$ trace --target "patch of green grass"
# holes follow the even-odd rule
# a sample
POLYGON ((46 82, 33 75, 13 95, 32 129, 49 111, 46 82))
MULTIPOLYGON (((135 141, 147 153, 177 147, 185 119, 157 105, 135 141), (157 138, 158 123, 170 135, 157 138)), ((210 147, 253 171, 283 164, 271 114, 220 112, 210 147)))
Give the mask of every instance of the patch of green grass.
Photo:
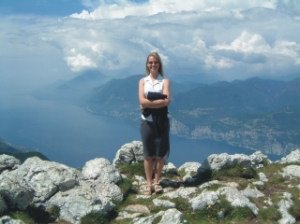
POLYGON ((22 220, 25 224, 34 224, 36 223, 34 219, 32 217, 31 218, 29 214, 24 211, 16 211, 11 213, 10 212, 9 216, 14 219, 22 220))
POLYGON ((274 173, 276 174, 273 174, 269 180, 269 184, 272 185, 278 185, 284 183, 285 181, 284 177, 283 177, 278 173, 274 173))
POLYGON ((172 179, 176 179, 180 177, 181 175, 180 176, 179 172, 175 171, 170 171, 168 172, 164 172, 163 175, 165 178, 172 179))
POLYGON ((120 220, 113 220, 112 219, 111 224, 131 224, 132 222, 132 220, 130 219, 124 219, 120 220))
POLYGON ((60 208, 57 206, 53 206, 48 209, 47 210, 47 211, 51 218, 49 219, 56 220, 60 215, 60 208))
POLYGON ((220 184, 213 184, 208 187, 204 189, 207 189, 205 190, 212 191, 216 191, 221 187, 223 186, 220 184))
POLYGON ((255 217, 251 210, 247 207, 234 207, 224 198, 226 197, 220 197, 219 202, 213 205, 200 210, 192 211, 189 209, 185 211, 184 212, 184 217, 187 221, 187 223, 195 224, 214 223, 229 223, 246 223, 243 221, 247 220, 248 221, 254 219, 255 217))
POLYGON ((241 191, 242 190, 246 189, 249 185, 249 181, 244 179, 241 179, 238 183, 239 185, 237 189, 241 191))
POLYGON ((107 224, 111 223, 111 221, 117 217, 117 214, 114 209, 113 211, 109 212, 110 213, 105 214, 98 212, 92 212, 88 214, 81 218, 80 223, 83 224, 107 224))
POLYGON ((268 207, 259 209, 258 218, 259 219, 261 223, 266 221, 270 221, 274 222, 278 221, 281 217, 281 214, 279 212, 277 207, 273 205, 268 207))
POLYGON ((22 211, 10 211, 10 212, 6 214, 14 219, 18 219, 23 221, 26 224, 45 223, 69 223, 63 220, 57 220, 59 216, 60 212, 60 210, 58 206, 54 206, 46 210, 43 208, 33 206, 29 206, 26 210, 22 211))
POLYGON ((30 217, 32 217, 35 221, 37 223, 47 223, 55 221, 48 212, 43 209, 45 208, 40 207, 30 206, 26 209, 26 213, 28 213, 30 217))
POLYGON ((186 199, 179 197, 177 198, 176 198, 172 200, 175 204, 175 206, 179 211, 184 212, 189 212, 191 211, 191 207, 187 199, 186 199))
POLYGON ((193 224, 204 223, 218 223, 220 220, 218 216, 218 212, 221 211, 221 207, 219 204, 215 204, 215 205, 199 210, 193 211, 188 212, 188 211, 184 213, 184 217, 188 222, 189 223, 193 224))
POLYGON ((22 211, 13 211, 9 212, 9 216, 15 219, 20 219, 26 223, 26 224, 37 223, 49 223, 54 222, 57 217, 53 217, 46 211, 42 208, 33 206, 29 206, 26 210, 22 211))
POLYGON ((258 171, 261 172, 265 173, 268 178, 272 178, 272 176, 277 174, 284 166, 285 168, 285 165, 277 163, 273 163, 267 166, 265 166, 259 169, 258 171))
POLYGON ((125 178, 121 180, 118 184, 118 185, 120 188, 124 196, 125 197, 126 197, 131 193, 136 193, 136 191, 133 187, 133 185, 130 179, 125 178))
POLYGON ((182 169, 178 171, 178 175, 182 178, 187 174, 184 169, 182 169))
POLYGON ((300 166, 300 162, 293 162, 285 164, 285 166, 290 165, 296 165, 300 166))
POLYGON ((121 211, 121 210, 129 205, 136 204, 144 205, 148 207, 151 211, 151 206, 153 206, 152 199, 153 198, 139 198, 137 199, 135 195, 131 194, 129 196, 124 199, 121 203, 117 204, 117 208, 116 209, 117 211, 121 211))
POLYGON ((295 216, 296 221, 300 221, 300 198, 299 200, 300 190, 298 188, 294 188, 291 193, 292 193, 293 205, 290 209, 289 211, 294 218, 295 216))
POLYGON ((238 208, 234 208, 231 213, 227 216, 227 220, 228 219, 236 221, 240 221, 244 220, 243 221, 255 218, 255 216, 251 210, 247 207, 236 207, 238 208))
POLYGON ((109 222, 109 221, 103 214, 95 212, 93 212, 86 215, 87 216, 82 217, 80 223, 83 224, 108 224, 109 222))
POLYGON ((135 175, 144 176, 144 166, 142 162, 136 162, 138 163, 124 164, 119 164, 116 166, 119 171, 123 174, 127 175, 129 178, 133 178, 135 175))
POLYGON ((161 217, 157 217, 153 220, 152 224, 157 224, 161 221, 161 217))
POLYGON ((214 179, 223 180, 227 178, 225 177, 238 177, 246 179, 252 179, 257 178, 257 172, 254 168, 250 167, 243 167, 239 165, 233 167, 219 170, 217 171, 213 171, 212 174, 212 178, 214 179))

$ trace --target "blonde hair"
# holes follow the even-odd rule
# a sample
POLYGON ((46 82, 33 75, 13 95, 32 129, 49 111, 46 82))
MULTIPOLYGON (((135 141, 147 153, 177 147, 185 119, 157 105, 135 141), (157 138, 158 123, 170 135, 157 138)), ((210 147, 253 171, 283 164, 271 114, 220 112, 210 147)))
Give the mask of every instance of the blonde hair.
POLYGON ((151 52, 147 57, 145 68, 145 74, 146 76, 149 75, 150 72, 148 66, 147 67, 149 59, 151 56, 156 58, 156 59, 159 63, 159 67, 158 71, 161 76, 164 76, 163 66, 162 61, 160 55, 156 52, 151 52))

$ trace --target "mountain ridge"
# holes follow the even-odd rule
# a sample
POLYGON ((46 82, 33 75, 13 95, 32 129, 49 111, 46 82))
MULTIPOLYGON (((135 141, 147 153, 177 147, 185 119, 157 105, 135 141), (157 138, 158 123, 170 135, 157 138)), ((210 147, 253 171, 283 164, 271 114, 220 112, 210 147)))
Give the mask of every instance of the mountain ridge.
MULTIPOLYGON (((196 84, 190 87, 176 82, 171 86, 172 96, 171 98, 172 102, 169 108, 171 116, 171 134, 186 138, 197 139, 209 139, 224 142, 236 146, 247 148, 254 150, 258 148, 267 153, 272 153, 280 155, 285 154, 299 146, 300 130, 296 127, 300 125, 300 85, 299 78, 288 81, 271 80, 258 78, 257 77, 246 80, 237 80, 230 82, 223 81, 211 84, 196 84)), ((143 76, 132 76, 123 79, 113 80, 95 89, 94 90, 88 103, 88 107, 93 113, 110 116, 126 120, 136 126, 139 119, 139 109, 137 95, 137 86, 138 80, 143 76)))
POLYGON ((18 159, 22 162, 31 157, 36 156, 44 160, 49 160, 45 155, 35 150, 26 148, 25 147, 17 146, 11 144, 0 138, 0 154, 5 154, 13 156, 18 159))

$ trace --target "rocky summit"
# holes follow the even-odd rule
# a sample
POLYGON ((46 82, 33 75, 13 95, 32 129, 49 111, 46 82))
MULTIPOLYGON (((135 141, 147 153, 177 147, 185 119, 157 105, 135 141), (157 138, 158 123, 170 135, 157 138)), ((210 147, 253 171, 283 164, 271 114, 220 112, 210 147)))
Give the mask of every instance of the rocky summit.
POLYGON ((164 190, 161 194, 144 195, 145 181, 143 167, 143 151, 142 142, 134 141, 121 146, 112 162, 104 158, 96 158, 86 162, 82 168, 76 169, 56 162, 43 160, 37 157, 30 157, 22 163, 14 157, 4 154, 0 155, 0 223, 20 224, 25 223, 83 223, 113 223, 118 224, 124 223, 145 224, 158 223, 162 224, 197 223, 274 223, 285 224, 300 223, 300 150, 298 149, 277 161, 272 161, 261 152, 257 151, 250 155, 238 154, 231 155, 226 153, 210 155, 205 161, 193 161, 187 162, 178 167, 170 162, 166 163, 160 183, 164 190))

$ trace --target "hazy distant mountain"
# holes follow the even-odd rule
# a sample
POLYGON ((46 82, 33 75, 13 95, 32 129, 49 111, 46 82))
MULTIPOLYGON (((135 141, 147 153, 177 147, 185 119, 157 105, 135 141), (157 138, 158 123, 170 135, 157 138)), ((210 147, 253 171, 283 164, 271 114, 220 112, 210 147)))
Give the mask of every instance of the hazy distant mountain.
MULTIPOLYGON (((289 81, 282 81, 268 80, 257 78, 252 78, 244 81, 220 82, 207 85, 199 84, 194 84, 190 86, 183 84, 172 82, 172 103, 170 107, 170 113, 172 117, 172 133, 186 138, 201 139, 210 139, 225 142, 236 146, 240 146, 256 150, 260 150, 270 153, 282 154, 300 146, 300 78, 289 81)), ((139 110, 137 94, 138 88, 138 81, 142 76, 132 76, 124 79, 114 79, 94 90, 89 101, 89 109, 95 113, 121 118, 133 122, 138 126, 139 114, 139 110)))
POLYGON ((49 159, 46 156, 39 152, 21 147, 15 146, 8 143, 1 139, 0 140, 0 154, 4 154, 11 155, 19 159, 21 162, 25 160, 30 157, 36 156, 42 159, 47 160, 49 159))
POLYGON ((138 98, 138 81, 143 76, 139 75, 134 75, 136 76, 131 76, 127 78, 121 79, 113 79, 109 81, 105 84, 93 90, 93 93, 88 104, 90 111, 94 112, 94 113, 107 115, 117 117, 133 120, 137 120, 137 114, 139 113, 138 98))
MULTIPOLYGON (((89 103, 89 109, 95 113, 117 117, 129 119, 135 121, 139 119, 139 113, 140 113, 138 101, 138 84, 139 80, 144 76, 142 75, 136 75, 121 79, 113 79, 102 85, 94 89, 91 97, 89 103)), ((187 85, 174 82, 172 85, 172 93, 176 95, 180 93, 184 93, 192 88, 187 85)), ((197 86, 201 86, 198 83, 197 86)))
POLYGON ((96 70, 90 70, 83 72, 74 78, 66 82, 60 82, 44 88, 38 91, 36 91, 34 95, 38 98, 43 99, 50 99, 71 102, 80 104, 86 101, 93 88, 103 84, 108 81, 108 77, 96 70))
MULTIPOLYGON (((234 116, 247 116, 265 113, 275 111, 288 106, 300 106, 300 83, 298 78, 288 82, 269 80, 265 80, 257 78, 253 78, 245 81, 223 82, 218 82, 214 84, 201 86, 195 88, 191 90, 176 96, 176 100, 173 105, 176 113, 181 110, 197 111, 210 111, 208 115, 215 117, 234 116)), ((194 112, 192 117, 197 117, 194 112)))
POLYGON ((93 88, 105 83, 108 79, 107 77, 98 71, 96 70, 90 70, 84 72, 67 82, 66 82, 58 87, 60 89, 68 89, 81 90, 89 88, 93 88))

